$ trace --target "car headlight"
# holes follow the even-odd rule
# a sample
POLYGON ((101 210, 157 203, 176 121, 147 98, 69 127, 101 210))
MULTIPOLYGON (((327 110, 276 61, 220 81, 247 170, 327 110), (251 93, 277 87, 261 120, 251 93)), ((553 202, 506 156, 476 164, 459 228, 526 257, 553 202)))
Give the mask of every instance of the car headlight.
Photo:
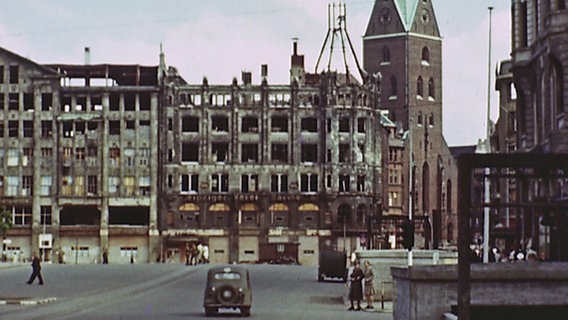
POLYGON ((210 291, 211 290, 213 292, 217 291, 216 290, 216 288, 215 287, 211 287, 210 291))

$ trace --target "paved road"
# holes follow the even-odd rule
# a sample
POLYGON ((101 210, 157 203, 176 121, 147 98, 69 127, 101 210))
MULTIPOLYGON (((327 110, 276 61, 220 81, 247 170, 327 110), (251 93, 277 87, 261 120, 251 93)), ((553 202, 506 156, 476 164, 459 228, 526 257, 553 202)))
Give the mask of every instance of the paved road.
MULTIPOLYGON (((0 319, 184 319, 205 319, 202 304, 205 277, 208 266, 189 267, 181 265, 155 264, 150 265, 44 265, 43 272, 46 284, 42 286, 25 284, 31 268, 27 266, 8 268, 0 268, 0 300, 12 298, 21 301, 52 302, 30 305, 0 305, 0 319)), ((335 282, 316 282, 316 268, 300 266, 262 265, 250 265, 253 290, 253 305, 250 319, 380 319, 392 319, 392 311, 360 312, 349 312, 344 300, 347 292, 344 284, 335 282)), ((227 315, 218 318, 227 319, 227 315)))

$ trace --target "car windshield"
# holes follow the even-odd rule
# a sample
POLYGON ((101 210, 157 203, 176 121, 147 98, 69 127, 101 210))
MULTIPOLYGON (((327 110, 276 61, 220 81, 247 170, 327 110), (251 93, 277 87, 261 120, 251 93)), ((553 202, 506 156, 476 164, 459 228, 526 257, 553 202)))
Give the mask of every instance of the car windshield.
POLYGON ((214 276, 215 279, 220 280, 237 280, 241 278, 241 276, 239 273, 231 272, 225 272, 221 273, 216 273, 214 276))

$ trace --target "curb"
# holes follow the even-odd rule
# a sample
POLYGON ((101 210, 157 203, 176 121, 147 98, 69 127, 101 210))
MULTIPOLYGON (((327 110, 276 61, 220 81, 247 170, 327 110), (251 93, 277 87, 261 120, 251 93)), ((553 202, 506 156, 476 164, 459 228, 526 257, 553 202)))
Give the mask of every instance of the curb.
POLYGON ((57 297, 48 297, 50 298, 36 299, 11 299, 13 300, 8 299, 4 300, 0 300, 0 305, 33 305, 44 304, 53 302, 57 301, 57 297))

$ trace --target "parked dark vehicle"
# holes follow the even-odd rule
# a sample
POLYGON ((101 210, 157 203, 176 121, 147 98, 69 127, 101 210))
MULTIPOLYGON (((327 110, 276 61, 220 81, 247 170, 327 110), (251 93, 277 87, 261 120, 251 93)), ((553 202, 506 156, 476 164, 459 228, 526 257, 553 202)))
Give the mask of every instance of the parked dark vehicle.
POLYGON ((246 267, 236 266, 220 266, 209 269, 207 276, 207 282, 204 295, 204 307, 206 316, 212 316, 218 313, 220 308, 225 309, 233 309, 238 308, 242 316, 249 316, 252 300, 252 295, 249 272, 246 267))
POLYGON ((318 277, 318 281, 322 281, 326 278, 340 278, 343 282, 347 281, 348 274, 347 261, 347 256, 345 252, 341 252, 332 250, 321 250, 319 260, 318 277))

